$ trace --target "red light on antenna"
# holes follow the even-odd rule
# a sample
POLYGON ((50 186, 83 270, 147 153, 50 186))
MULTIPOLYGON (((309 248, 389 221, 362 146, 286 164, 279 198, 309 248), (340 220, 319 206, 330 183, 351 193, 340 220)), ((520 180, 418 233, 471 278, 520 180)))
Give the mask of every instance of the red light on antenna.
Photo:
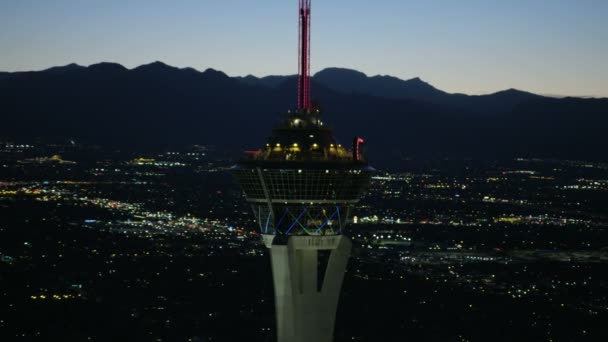
POLYGON ((359 161, 361 160, 361 156, 360 145, 365 143, 363 139, 359 137, 358 137, 354 139, 353 150, 353 156, 355 161, 359 161))

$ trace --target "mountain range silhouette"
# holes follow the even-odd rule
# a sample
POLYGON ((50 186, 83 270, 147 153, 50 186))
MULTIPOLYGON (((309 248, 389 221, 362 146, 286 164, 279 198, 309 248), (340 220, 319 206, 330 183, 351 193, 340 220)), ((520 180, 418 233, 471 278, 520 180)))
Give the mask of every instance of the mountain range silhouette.
MULTIPOLYGON (((296 76, 230 77, 220 71, 209 69, 201 72, 191 68, 175 68, 159 61, 130 69, 115 63, 99 63, 86 67, 73 64, 32 72, 0 73, 0 138, 21 141, 38 138, 53 139, 72 138, 82 142, 129 149, 152 149, 189 144, 208 144, 227 151, 259 147, 270 133, 270 128, 280 115, 293 108, 296 102, 296 76)), ((369 76, 357 71, 330 67, 315 74, 312 81, 313 101, 321 105, 324 120, 333 127, 338 138, 345 144, 358 134, 367 140, 369 155, 379 161, 393 161, 405 158, 476 158, 493 159, 525 157, 606 160, 608 147, 605 131, 608 126, 608 98, 547 97, 515 89, 510 89, 487 95, 451 94, 438 89, 418 78, 403 80, 390 76, 369 76)))

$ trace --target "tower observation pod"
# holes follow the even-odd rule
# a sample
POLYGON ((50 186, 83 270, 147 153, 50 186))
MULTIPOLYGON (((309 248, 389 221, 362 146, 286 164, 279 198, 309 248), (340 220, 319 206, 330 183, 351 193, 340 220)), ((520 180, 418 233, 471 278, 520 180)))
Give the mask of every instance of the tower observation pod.
POLYGON ((358 202, 368 186, 374 169, 368 165, 364 139, 356 137, 349 149, 337 142, 330 128, 323 124, 320 111, 311 106, 309 64, 310 0, 299 0, 300 34, 298 93, 297 110, 283 115, 273 130, 268 142, 257 151, 249 151, 231 170, 243 190, 247 202, 251 205, 265 245, 270 250, 274 289, 278 342, 329 342, 333 340, 334 325, 339 296, 351 246, 351 240, 343 234, 351 216, 351 209, 358 202))

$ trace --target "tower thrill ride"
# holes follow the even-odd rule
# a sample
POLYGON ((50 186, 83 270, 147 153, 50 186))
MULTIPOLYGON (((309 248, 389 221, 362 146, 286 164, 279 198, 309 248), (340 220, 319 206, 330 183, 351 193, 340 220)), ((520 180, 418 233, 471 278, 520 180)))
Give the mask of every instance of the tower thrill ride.
POLYGON ((299 35, 299 66, 297 111, 286 114, 272 131, 272 135, 264 147, 256 151, 249 151, 232 170, 243 190, 247 200, 252 206, 266 246, 270 251, 274 284, 278 342, 330 342, 333 338, 335 316, 344 274, 351 247, 350 239, 342 234, 349 220, 351 207, 357 203, 368 185, 373 169, 367 164, 363 138, 354 138, 352 150, 348 150, 336 141, 330 128, 326 127, 320 119, 320 112, 311 105, 310 90, 309 52, 310 46, 310 0, 300 0, 299 13, 300 30, 299 35))

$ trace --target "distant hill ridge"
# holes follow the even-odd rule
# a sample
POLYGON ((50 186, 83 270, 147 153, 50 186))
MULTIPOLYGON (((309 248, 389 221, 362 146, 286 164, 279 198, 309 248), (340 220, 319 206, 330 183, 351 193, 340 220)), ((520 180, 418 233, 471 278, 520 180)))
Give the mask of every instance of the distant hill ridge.
MULTIPOLYGON (((230 146, 261 144, 269 133, 269 129, 279 114, 293 108, 296 94, 296 76, 230 77, 221 71, 210 69, 201 72, 192 68, 177 68, 158 61, 131 69, 115 63, 99 63, 84 67, 74 63, 33 72, 0 73, 0 113, 4 121, 0 128, 0 138, 27 139, 42 136, 69 136, 96 143, 142 148, 175 144, 202 143, 230 146)), ((510 89, 486 95, 451 94, 438 89, 418 78, 403 80, 390 76, 368 76, 358 71, 339 68, 327 68, 313 76, 313 99, 323 107, 325 120, 336 127, 336 134, 346 142, 356 134, 368 137, 370 152, 378 158, 391 159, 413 156, 444 157, 454 156, 491 158, 528 155, 535 156, 606 159, 606 139, 602 137, 608 122, 608 99, 566 98, 552 98, 514 89, 510 89)))
MULTIPOLYGON (((402 98, 429 99, 435 100, 446 96, 463 97, 467 96, 474 97, 486 97, 495 95, 506 94, 513 96, 543 96, 524 91, 512 88, 485 95, 470 95, 459 93, 448 93, 436 88, 418 77, 406 80, 387 75, 368 76, 364 73, 353 69, 330 67, 320 71, 313 76, 314 80, 334 90, 347 93, 358 93, 393 98, 402 98)), ((0 72, 0 76, 6 76, 23 74, 35 72, 65 72, 90 68, 101 70, 112 69, 126 71, 146 71, 150 72, 183 71, 194 73, 202 73, 192 67, 180 68, 171 66, 159 61, 150 63, 141 65, 132 69, 127 68, 117 63, 104 62, 93 64, 87 67, 73 63, 63 66, 58 66, 39 71, 15 72, 0 72)), ((286 81, 293 79, 297 75, 274 75, 259 77, 249 75, 243 76, 232 77, 249 85, 261 85, 271 87, 277 87, 286 81)), ((225 73, 210 68, 203 71, 217 72, 228 77, 225 73)), ((558 96, 544 96, 545 97, 560 97, 558 96)))

